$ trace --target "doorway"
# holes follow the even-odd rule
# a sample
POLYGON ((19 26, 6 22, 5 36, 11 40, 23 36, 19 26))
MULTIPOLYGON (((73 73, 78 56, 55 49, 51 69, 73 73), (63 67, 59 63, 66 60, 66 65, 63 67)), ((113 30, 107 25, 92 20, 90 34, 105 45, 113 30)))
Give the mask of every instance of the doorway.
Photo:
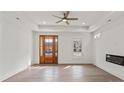
POLYGON ((40 60, 40 64, 58 64, 58 36, 56 35, 40 35, 39 40, 39 49, 40 47, 39 51, 40 57, 39 56, 40 60))

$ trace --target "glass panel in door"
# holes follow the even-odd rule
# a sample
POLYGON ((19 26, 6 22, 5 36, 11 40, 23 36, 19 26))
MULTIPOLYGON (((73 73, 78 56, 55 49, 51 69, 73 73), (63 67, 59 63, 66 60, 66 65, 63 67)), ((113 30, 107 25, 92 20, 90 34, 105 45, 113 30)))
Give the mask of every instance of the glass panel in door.
POLYGON ((53 39, 49 37, 46 37, 45 40, 45 56, 49 56, 49 57, 53 55, 53 39))

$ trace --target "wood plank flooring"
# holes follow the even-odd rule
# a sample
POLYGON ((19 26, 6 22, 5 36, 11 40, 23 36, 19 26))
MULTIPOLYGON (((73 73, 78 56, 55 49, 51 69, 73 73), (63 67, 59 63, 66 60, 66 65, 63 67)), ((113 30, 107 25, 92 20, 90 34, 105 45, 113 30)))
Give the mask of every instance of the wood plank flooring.
POLYGON ((122 80, 108 73, 97 67, 93 65, 35 65, 28 68, 28 69, 19 73, 4 81, 5 82, 121 82, 122 80))

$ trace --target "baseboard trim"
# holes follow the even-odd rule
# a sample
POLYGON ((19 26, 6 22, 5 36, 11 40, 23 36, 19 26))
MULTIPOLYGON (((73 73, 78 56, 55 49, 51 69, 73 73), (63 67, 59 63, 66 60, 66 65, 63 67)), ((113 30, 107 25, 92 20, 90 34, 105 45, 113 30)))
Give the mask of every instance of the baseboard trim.
POLYGON ((107 72, 115 76, 116 77, 121 78, 119 79, 124 80, 124 77, 121 76, 115 73, 111 72, 111 71, 106 69, 99 65, 95 64, 94 65, 107 72))
POLYGON ((11 71, 11 72, 6 74, 1 77, 0 78, 0 82, 4 82, 4 80, 5 80, 20 72, 21 72, 28 68, 28 66, 25 67, 20 69, 19 69, 15 71, 11 71))
POLYGON ((45 66, 44 65, 46 66, 47 65, 95 65, 91 63, 77 63, 79 64, 73 63, 61 63, 57 64, 33 64, 30 66, 35 66, 39 65, 37 66, 41 65, 45 66))

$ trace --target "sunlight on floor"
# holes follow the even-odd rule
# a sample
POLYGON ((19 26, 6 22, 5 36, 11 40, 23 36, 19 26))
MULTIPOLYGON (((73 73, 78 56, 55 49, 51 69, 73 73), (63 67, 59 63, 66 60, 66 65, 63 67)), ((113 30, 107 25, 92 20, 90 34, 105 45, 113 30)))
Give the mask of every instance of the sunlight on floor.
POLYGON ((72 66, 68 66, 64 67, 64 69, 67 69, 71 67, 72 66))

